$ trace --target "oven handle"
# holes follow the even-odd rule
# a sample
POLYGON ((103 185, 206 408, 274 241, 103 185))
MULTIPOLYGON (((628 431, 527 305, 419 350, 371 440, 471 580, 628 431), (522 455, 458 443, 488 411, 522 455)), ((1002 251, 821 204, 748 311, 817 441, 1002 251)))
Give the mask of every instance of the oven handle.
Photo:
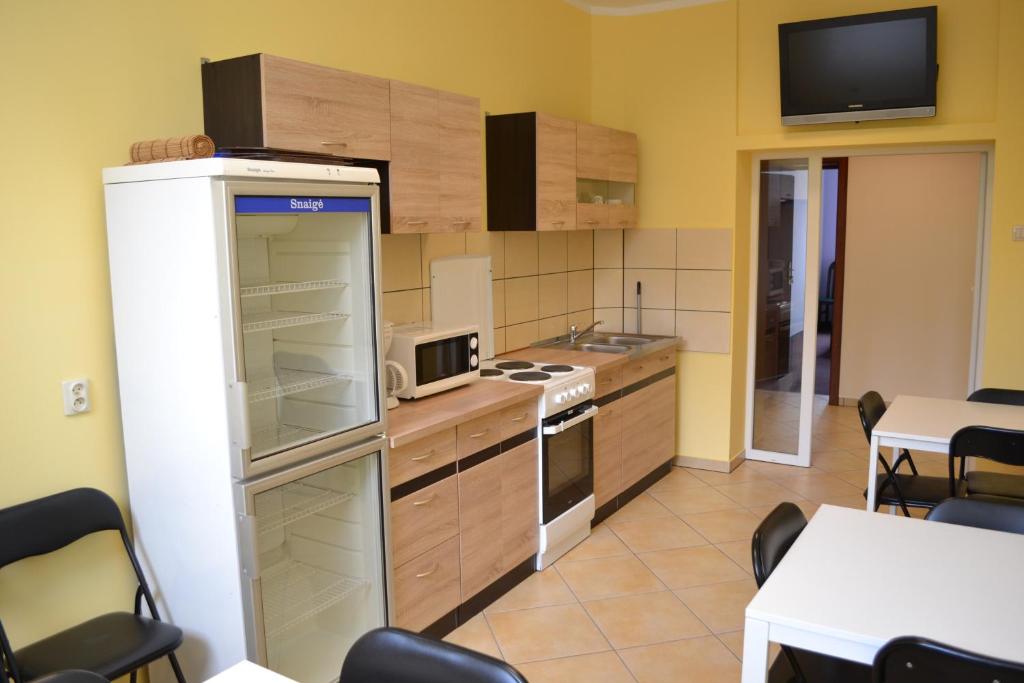
POLYGON ((586 420, 593 418, 599 411, 598 406, 591 406, 583 412, 576 416, 567 420, 554 425, 543 427, 542 432, 545 435, 552 435, 557 434, 586 420))

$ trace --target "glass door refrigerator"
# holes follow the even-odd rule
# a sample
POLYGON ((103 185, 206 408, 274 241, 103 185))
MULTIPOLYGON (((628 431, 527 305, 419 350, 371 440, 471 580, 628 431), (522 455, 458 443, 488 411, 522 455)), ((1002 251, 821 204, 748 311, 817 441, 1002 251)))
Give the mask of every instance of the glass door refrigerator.
MULTIPOLYGON (((202 680, 246 658, 296 680, 317 683, 337 680, 343 655, 358 635, 388 622, 384 418, 380 346, 378 180, 373 169, 229 159, 206 159, 104 170, 114 326, 131 513, 138 550, 164 618, 185 629, 179 657, 189 680, 202 680)), ((159 663, 150 668, 153 681, 170 680, 169 670, 159 663)))

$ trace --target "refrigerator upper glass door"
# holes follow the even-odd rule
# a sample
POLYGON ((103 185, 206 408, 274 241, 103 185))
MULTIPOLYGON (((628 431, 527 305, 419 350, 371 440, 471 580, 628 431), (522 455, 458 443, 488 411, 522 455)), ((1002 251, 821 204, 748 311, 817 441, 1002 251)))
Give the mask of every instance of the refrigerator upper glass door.
POLYGON ((380 454, 379 450, 333 466, 345 457, 326 459, 273 477, 269 483, 255 482, 245 488, 252 548, 248 551, 255 562, 252 597, 255 625, 255 655, 272 670, 297 681, 320 683, 337 682, 341 663, 352 642, 367 631, 387 624, 384 579, 384 537, 381 501, 380 454))
POLYGON ((333 196, 263 196, 235 194, 233 200, 242 358, 239 373, 246 383, 250 463, 322 438, 379 422, 379 409, 375 303, 375 236, 369 197, 333 196))

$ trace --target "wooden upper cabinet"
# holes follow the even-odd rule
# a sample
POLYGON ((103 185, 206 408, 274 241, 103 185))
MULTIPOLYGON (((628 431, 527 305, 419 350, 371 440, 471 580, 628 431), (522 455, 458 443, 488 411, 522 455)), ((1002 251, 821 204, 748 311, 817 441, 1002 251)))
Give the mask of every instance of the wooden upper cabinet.
POLYGON ((576 177, 605 180, 610 179, 610 160, 612 132, 618 132, 602 126, 581 122, 577 122, 577 150, 576 177))
POLYGON ((451 93, 439 92, 438 107, 440 130, 440 212, 444 231, 478 231, 482 229, 482 139, 480 105, 479 99, 451 93))
POLYGON ((539 113, 536 116, 536 136, 537 230, 554 230, 571 229, 576 226, 576 159, 577 155, 576 122, 539 113))
POLYGON ((629 183, 636 183, 637 179, 638 153, 637 137, 635 133, 612 129, 608 129, 609 133, 608 156, 608 171, 607 180, 629 183))

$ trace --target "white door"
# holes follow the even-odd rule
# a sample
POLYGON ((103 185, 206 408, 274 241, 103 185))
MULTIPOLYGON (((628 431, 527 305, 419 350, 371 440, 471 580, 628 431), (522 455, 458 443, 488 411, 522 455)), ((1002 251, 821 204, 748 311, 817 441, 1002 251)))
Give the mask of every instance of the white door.
POLYGON ((814 379, 817 341, 818 261, 820 234, 821 156, 798 158, 764 158, 755 161, 752 220, 750 337, 748 367, 748 403, 746 433, 746 458, 808 467, 810 463, 812 417, 814 401, 814 379))

